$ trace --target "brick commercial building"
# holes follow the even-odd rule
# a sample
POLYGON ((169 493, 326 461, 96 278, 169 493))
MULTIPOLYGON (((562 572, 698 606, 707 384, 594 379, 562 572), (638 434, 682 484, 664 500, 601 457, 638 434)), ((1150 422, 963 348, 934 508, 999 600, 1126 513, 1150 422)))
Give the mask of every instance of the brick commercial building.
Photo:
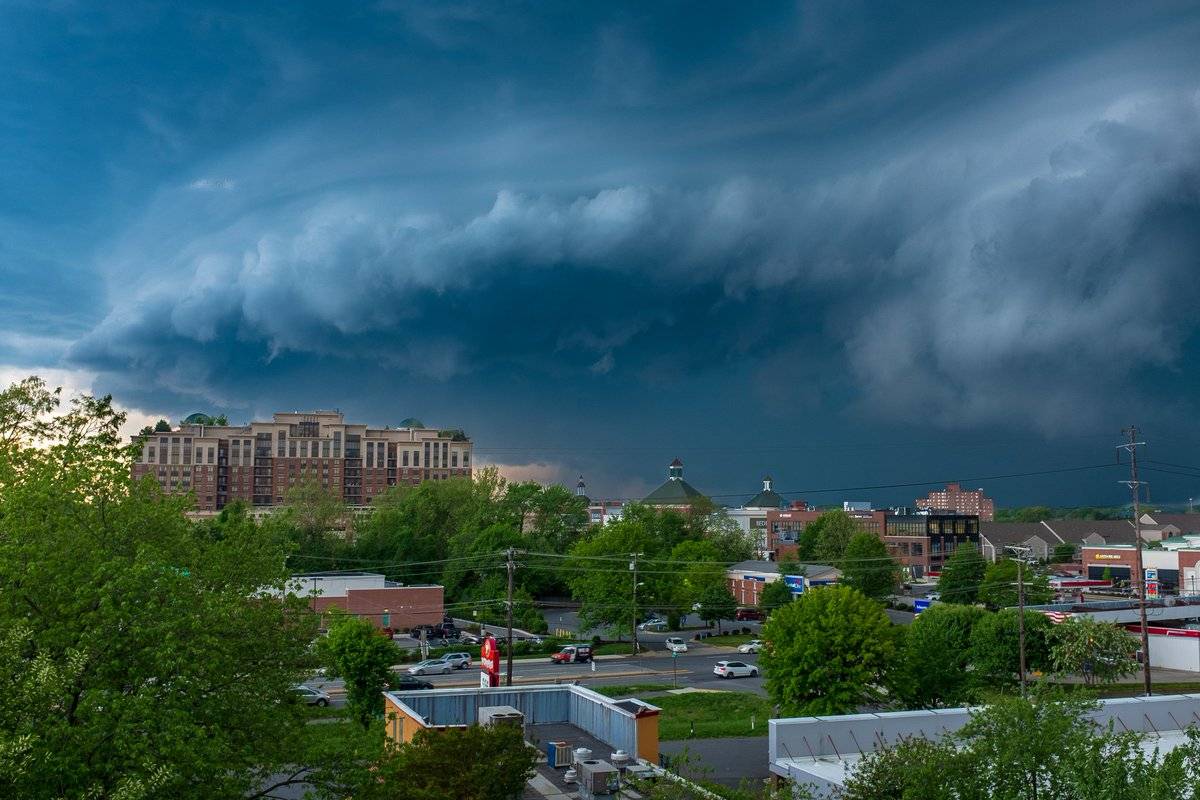
MULTIPOLYGON (((939 572, 943 563, 960 544, 969 542, 978 548, 980 544, 980 526, 978 516, 965 514, 932 514, 898 515, 880 510, 846 512, 862 530, 880 537, 892 557, 913 577, 921 577, 930 572, 939 572)), ((797 557, 799 537, 805 528, 826 513, 795 503, 792 508, 766 512, 768 557, 776 562, 797 557)))
POLYGON ((994 500, 985 496, 982 489, 965 490, 957 483, 948 483, 945 489, 931 492, 924 498, 920 498, 915 501, 916 508, 924 511, 947 512, 968 515, 978 515, 980 521, 991 522, 994 518, 994 500))
POLYGON ((298 596, 307 598, 314 611, 322 613, 332 608, 337 608, 369 621, 376 627, 405 631, 422 624, 438 624, 444 619, 444 588, 439 585, 404 585, 386 580, 385 576, 377 573, 360 572, 356 573, 315 573, 293 576, 290 591, 298 596))
POLYGON ((389 487, 471 475, 472 442, 460 431, 425 428, 418 420, 407 419, 396 428, 371 428, 364 424, 348 424, 340 412, 321 411, 309 413, 276 413, 271 422, 254 422, 241 426, 213 426, 192 422, 197 414, 185 420, 176 430, 146 434, 142 443, 142 451, 132 470, 134 479, 152 475, 166 492, 195 492, 197 512, 220 511, 229 501, 240 499, 255 506, 281 505, 290 486, 311 481, 353 506, 366 504, 389 487))

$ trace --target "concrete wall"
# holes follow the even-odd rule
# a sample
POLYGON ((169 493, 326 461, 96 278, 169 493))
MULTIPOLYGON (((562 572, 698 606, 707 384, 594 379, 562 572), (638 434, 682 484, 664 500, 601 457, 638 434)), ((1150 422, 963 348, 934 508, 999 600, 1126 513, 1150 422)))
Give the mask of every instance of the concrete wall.
MULTIPOLYGON (((805 760, 821 759, 841 761, 893 744, 902 738, 919 736, 935 741, 963 727, 970 720, 971 708, 956 708, 873 714, 778 719, 769 721, 769 757, 773 774, 788 775, 788 763, 803 769, 805 760)), ((1104 726, 1111 722, 1120 730, 1138 731, 1153 735, 1200 724, 1200 694, 1123 698, 1105 700, 1091 717, 1099 725, 1104 726)))
POLYGON ((1148 634, 1151 666, 1196 672, 1200 672, 1200 631, 1186 631, 1185 634, 1196 634, 1194 635, 1174 635, 1148 634))

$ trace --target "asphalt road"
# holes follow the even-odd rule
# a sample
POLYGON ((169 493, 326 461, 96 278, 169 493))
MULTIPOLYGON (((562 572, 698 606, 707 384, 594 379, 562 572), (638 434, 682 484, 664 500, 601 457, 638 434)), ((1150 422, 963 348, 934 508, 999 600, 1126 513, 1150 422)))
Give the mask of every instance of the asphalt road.
MULTIPOLYGON (((741 655, 733 649, 703 646, 695 647, 673 659, 660 643, 648 642, 649 651, 636 657, 628 656, 601 657, 596 661, 594 671, 591 664, 552 664, 547 657, 535 659, 514 659, 513 680, 519 684, 566 682, 578 682, 584 685, 645 684, 676 684, 680 687, 713 688, 752 692, 765 695, 762 677, 752 678, 722 679, 712 673, 713 666, 720 660, 739 660, 756 665, 757 655, 741 655)), ((477 658, 472 667, 445 675, 428 675, 420 677, 438 688, 479 686, 479 669, 477 658)), ((344 685, 342 681, 317 678, 307 684, 330 693, 335 708, 344 704, 344 685)))

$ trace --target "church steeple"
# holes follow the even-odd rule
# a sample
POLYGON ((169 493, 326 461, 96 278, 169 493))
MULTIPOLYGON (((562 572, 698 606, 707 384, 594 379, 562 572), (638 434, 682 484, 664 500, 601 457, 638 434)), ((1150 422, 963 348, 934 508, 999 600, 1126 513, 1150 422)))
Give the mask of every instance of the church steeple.
POLYGON ((580 475, 575 488, 575 495, 578 497, 586 497, 586 486, 582 475, 580 475))
POLYGON ((683 463, 679 458, 675 458, 669 466, 668 477, 672 480, 682 480, 683 476, 683 463))

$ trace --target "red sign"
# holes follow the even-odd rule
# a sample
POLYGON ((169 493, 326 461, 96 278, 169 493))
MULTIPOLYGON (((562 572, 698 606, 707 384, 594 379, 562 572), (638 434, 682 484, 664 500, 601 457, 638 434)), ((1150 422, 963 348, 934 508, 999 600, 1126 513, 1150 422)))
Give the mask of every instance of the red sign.
POLYGON ((499 686, 499 653, 495 638, 487 636, 482 643, 480 656, 481 666, 481 687, 499 686))

